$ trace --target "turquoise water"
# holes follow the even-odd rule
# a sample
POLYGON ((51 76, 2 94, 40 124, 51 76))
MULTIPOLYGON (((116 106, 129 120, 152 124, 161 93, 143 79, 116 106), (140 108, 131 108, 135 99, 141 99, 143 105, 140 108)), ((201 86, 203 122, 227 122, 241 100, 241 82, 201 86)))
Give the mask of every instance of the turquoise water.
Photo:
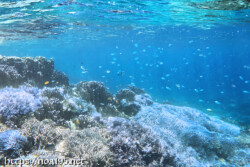
POLYGON ((133 0, 121 1, 53 0, 5 0, 0 2, 0 54, 4 56, 32 56, 43 56, 47 58, 54 58, 56 69, 66 73, 72 84, 84 80, 92 80, 101 81, 114 93, 130 84, 146 90, 156 101, 178 105, 194 107, 212 115, 220 117, 226 120, 249 126, 250 100, 250 36, 249 1, 245 0, 229 1, 182 0, 177 2, 172 0, 144 1, 133 0))

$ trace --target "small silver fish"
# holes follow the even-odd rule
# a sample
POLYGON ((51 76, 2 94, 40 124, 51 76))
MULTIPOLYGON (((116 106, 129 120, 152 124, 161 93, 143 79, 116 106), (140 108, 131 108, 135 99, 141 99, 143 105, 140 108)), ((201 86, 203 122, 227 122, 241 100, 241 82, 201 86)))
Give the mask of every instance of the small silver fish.
POLYGON ((204 102, 204 100, 200 99, 199 98, 199 102, 204 102))
POLYGON ((241 76, 239 76, 240 81, 241 80, 243 80, 245 79, 241 76))
POLYGON ((171 88, 167 86, 166 87, 167 90, 171 90, 171 88))
POLYGON ((249 94, 250 92, 246 90, 241 91, 246 94, 249 94))
POLYGON ((214 103, 219 105, 220 104, 222 103, 218 101, 214 101, 214 103))

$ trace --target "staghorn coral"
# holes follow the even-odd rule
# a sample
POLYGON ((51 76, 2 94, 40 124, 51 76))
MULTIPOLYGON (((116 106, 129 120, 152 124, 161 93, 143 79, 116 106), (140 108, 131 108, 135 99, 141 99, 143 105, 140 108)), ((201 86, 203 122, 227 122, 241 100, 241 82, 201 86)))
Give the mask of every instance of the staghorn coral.
POLYGON ((17 130, 8 130, 6 131, 0 132, 0 164, 3 164, 4 160, 5 157, 10 158, 18 157, 24 153, 27 142, 28 142, 26 137, 22 136, 20 132, 17 130))
POLYGON ((30 147, 34 147, 36 149, 43 149, 48 147, 55 146, 59 141, 63 139, 63 136, 69 131, 61 127, 57 127, 55 126, 53 121, 49 120, 45 120, 41 122, 33 118, 28 120, 21 126, 23 135, 27 137, 29 141, 30 147))
POLYGON ((96 167, 98 166, 102 167, 107 166, 114 166, 114 159, 113 154, 110 150, 108 144, 109 136, 106 129, 102 128, 87 128, 80 131, 72 131, 68 137, 61 144, 65 145, 58 150, 56 150, 69 154, 65 156, 76 158, 83 158, 87 160, 90 164, 90 166, 96 167))
POLYGON ((1 132, 0 133, 0 151, 13 150, 17 150, 21 148, 23 148, 23 146, 26 142, 27 144, 27 139, 23 136, 22 136, 18 130, 9 130, 1 132))
POLYGON ((41 102, 42 100, 40 96, 39 90, 36 88, 30 87, 32 88, 25 87, 22 87, 18 88, 5 88, 0 90, 0 113, 2 121, 6 123, 10 126, 14 126, 18 125, 21 120, 22 117, 26 115, 35 111, 41 107, 41 102))

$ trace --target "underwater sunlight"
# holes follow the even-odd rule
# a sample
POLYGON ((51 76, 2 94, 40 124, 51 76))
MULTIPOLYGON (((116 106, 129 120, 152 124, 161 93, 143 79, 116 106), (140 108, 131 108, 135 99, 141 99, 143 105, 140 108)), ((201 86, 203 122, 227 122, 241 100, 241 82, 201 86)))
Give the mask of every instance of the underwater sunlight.
POLYGON ((212 167, 219 166, 230 167, 250 165, 250 23, 250 0, 143 0, 120 0, 116 1, 90 0, 1 0, 0 5, 0 165, 19 166, 60 166, 71 167, 75 166, 112 167, 137 166, 154 167, 212 167))

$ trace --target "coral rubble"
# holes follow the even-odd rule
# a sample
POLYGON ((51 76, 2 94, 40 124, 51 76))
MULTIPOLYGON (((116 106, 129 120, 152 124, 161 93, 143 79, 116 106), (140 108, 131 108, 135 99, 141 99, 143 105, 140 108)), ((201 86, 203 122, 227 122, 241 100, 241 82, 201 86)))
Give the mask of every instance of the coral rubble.
POLYGON ((33 58, 0 57, 0 112, 0 156, 0 163, 4 162, 4 157, 15 157, 33 160, 37 158, 43 159, 56 158, 84 158, 86 165, 93 166, 190 166, 235 166, 239 163, 242 167, 248 163, 245 159, 249 156, 249 142, 244 141, 239 127, 209 116, 198 110, 186 107, 180 107, 157 103, 153 101, 149 94, 142 90, 132 86, 126 88, 119 91, 114 95, 108 92, 103 83, 92 81, 83 81, 75 85, 68 85, 68 77, 64 74, 54 70, 54 62, 41 57, 33 58), (20 154, 20 150, 28 150, 28 154, 20 154))

